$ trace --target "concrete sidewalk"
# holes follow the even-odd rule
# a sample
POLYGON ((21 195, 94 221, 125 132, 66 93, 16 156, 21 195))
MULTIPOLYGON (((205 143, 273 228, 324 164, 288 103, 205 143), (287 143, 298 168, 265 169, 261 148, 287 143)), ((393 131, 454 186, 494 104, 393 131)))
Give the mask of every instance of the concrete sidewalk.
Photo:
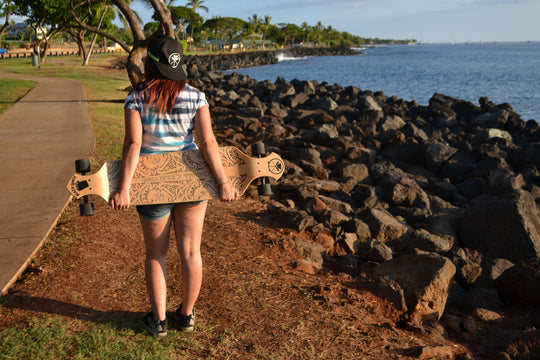
POLYGON ((11 74, 0 72, 0 78, 16 78, 34 81, 40 83, 22 99, 0 116, 0 143, 2 147, 0 154, 0 288, 3 295, 24 270, 28 262, 37 251, 55 224, 63 210, 71 198, 65 187, 71 175, 75 172, 74 161, 80 158, 91 158, 94 146, 94 135, 92 130, 83 86, 81 82, 67 79, 35 77, 11 74))

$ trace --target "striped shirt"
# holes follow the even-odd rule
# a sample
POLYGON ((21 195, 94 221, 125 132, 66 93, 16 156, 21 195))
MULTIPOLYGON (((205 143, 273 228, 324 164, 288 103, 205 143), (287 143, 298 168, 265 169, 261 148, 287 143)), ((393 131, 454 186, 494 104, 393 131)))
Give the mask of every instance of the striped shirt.
POLYGON ((186 84, 173 106, 171 113, 158 115, 156 111, 151 107, 146 107, 144 96, 142 92, 136 90, 130 93, 127 97, 124 104, 124 108, 138 111, 140 113, 143 127, 141 155, 162 153, 176 151, 198 149, 194 141, 194 117, 198 110, 203 106, 208 104, 204 94, 190 85, 186 84))

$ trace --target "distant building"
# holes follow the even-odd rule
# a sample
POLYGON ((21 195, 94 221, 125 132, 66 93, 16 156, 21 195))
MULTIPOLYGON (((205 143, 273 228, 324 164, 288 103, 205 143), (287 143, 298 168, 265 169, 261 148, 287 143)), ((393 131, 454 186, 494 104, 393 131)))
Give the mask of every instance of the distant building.
POLYGON ((123 49, 119 44, 115 42, 113 46, 106 46, 106 49, 109 51, 118 51, 123 49))
POLYGON ((211 39, 207 40, 203 40, 202 43, 204 45, 208 45, 217 46, 221 47, 227 44, 227 40, 223 39, 211 39))
POLYGON ((36 33, 35 33, 34 37, 38 39, 42 39, 47 36, 48 30, 46 27, 38 26, 40 27, 35 28, 36 33))
POLYGON ((21 33, 27 36, 29 32, 28 29, 28 25, 25 23, 16 23, 16 24, 8 26, 8 37, 11 38, 19 38, 21 33))
POLYGON ((235 50, 247 48, 269 48, 274 46, 274 42, 270 40, 261 40, 239 39, 226 40, 222 39, 211 39, 202 41, 202 44, 207 46, 216 47, 219 49, 235 50))
POLYGON ((243 40, 239 39, 234 39, 228 42, 228 44, 229 48, 234 50, 239 49, 243 49, 244 47, 244 45, 243 40))
POLYGON ((243 40, 243 45, 249 48, 270 48, 274 46, 274 42, 271 40, 253 40, 249 39, 247 40, 243 40))

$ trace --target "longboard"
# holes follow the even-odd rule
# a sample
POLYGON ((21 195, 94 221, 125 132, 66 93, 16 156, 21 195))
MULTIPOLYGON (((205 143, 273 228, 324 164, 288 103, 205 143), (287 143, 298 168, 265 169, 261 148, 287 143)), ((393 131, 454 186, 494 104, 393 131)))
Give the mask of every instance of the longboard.
MULTIPOLYGON (((131 204, 136 205, 187 202, 213 199, 219 197, 219 188, 203 156, 199 150, 189 150, 140 157, 130 188, 131 204)), ((223 165, 230 182, 237 188, 238 192, 242 195, 253 181, 258 178, 272 178, 276 180, 280 178, 284 171, 284 164, 282 159, 279 155, 272 153, 263 157, 250 157, 234 146, 220 147, 220 153, 223 165)), ((88 174, 75 173, 68 182, 67 189, 76 199, 90 195, 98 195, 107 202, 118 187, 121 169, 121 161, 112 161, 104 164, 96 173, 88 174)))

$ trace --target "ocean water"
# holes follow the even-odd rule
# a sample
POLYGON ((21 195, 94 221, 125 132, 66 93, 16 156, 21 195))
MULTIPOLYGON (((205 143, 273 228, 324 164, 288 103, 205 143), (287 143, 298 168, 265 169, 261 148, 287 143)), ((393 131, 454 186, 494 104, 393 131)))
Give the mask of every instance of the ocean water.
POLYGON ((395 96, 408 101, 415 100, 422 105, 427 105, 435 92, 472 102, 478 105, 479 98, 487 97, 496 104, 509 103, 521 116, 523 120, 535 119, 540 122, 540 43, 536 42, 509 43, 401 45, 369 47, 364 50, 362 55, 325 57, 292 58, 280 55, 278 64, 234 70, 241 74, 245 74, 259 81, 266 80, 275 81, 279 75, 288 80, 313 80, 346 86, 356 86, 363 90, 382 91, 388 96, 395 96))

